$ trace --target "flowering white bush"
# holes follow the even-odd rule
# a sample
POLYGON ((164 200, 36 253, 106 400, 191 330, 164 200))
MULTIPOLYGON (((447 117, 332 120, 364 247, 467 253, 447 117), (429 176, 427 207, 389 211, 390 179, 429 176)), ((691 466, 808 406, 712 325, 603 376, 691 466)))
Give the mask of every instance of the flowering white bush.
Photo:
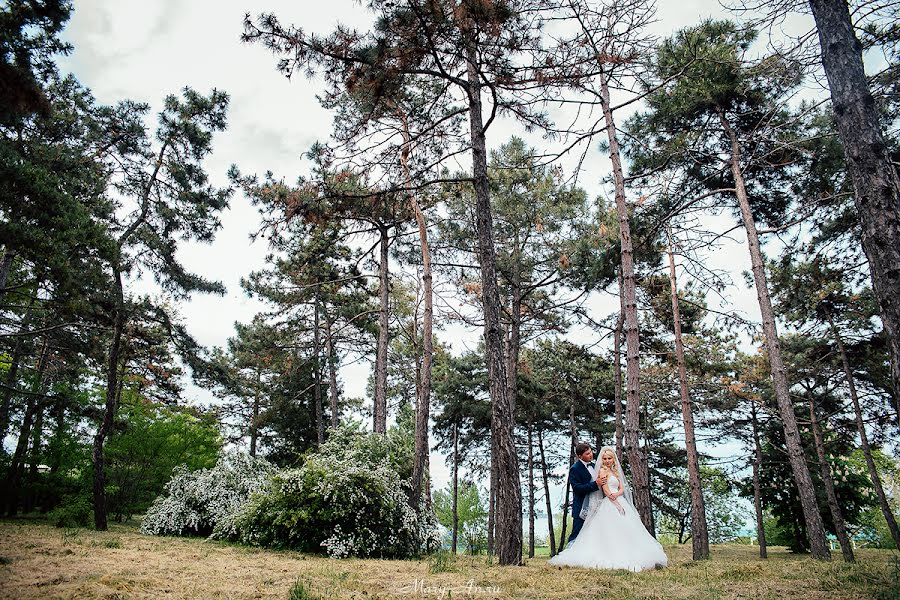
POLYGON ((265 493, 258 494, 230 519, 232 534, 226 536, 253 545, 293 548, 308 551, 325 551, 332 557, 371 556, 402 558, 415 556, 435 549, 441 543, 435 516, 422 505, 416 511, 408 504, 408 481, 395 470, 401 462, 388 446, 394 443, 388 436, 342 431, 309 457, 300 468, 284 470, 274 477, 265 493))
POLYGON ((168 494, 154 501, 142 524, 142 532, 150 534, 210 534, 215 538, 230 539, 257 546, 289 548, 312 552, 324 551, 333 557, 370 556, 401 558, 416 556, 436 549, 441 542, 435 515, 423 505, 413 509, 408 503, 411 445, 399 434, 369 434, 350 428, 333 431, 330 438, 298 468, 278 470, 264 461, 237 454, 223 456, 213 469, 192 472, 178 469, 167 487, 168 494))
POLYGON ((262 490, 276 469, 265 460, 240 453, 228 453, 221 456, 213 468, 189 472, 185 466, 178 467, 174 470, 172 479, 166 484, 166 494, 157 498, 149 508, 141 524, 141 531, 146 534, 159 535, 208 535, 218 528, 225 527, 224 533, 228 533, 228 517, 246 503, 254 492, 262 490))

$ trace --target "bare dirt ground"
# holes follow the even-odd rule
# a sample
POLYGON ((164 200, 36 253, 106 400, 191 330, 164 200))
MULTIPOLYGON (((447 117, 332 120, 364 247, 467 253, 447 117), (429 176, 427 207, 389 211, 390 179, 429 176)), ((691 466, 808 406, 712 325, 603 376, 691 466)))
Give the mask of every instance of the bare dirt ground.
POLYGON ((752 598, 756 600, 794 598, 842 599, 855 598, 900 598, 900 560, 896 551, 860 550, 858 564, 845 564, 837 555, 832 563, 818 562, 773 548, 768 561, 759 560, 756 548, 734 545, 714 546, 712 561, 690 562, 690 547, 666 547, 671 565, 665 570, 636 573, 551 568, 544 558, 530 559, 524 567, 498 567, 483 557, 458 557, 447 564, 429 560, 411 561, 335 559, 297 553, 248 548, 199 539, 142 536, 134 527, 114 526, 109 532, 58 529, 41 523, 3 520, 0 524, 0 598, 316 598, 373 599, 404 598, 559 599, 600 598, 607 600, 688 598, 709 599, 752 598))

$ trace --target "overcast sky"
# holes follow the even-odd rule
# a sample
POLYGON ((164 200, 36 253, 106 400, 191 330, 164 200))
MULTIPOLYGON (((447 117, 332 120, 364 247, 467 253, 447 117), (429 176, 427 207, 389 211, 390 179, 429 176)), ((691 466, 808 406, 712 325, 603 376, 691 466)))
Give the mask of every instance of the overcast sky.
MULTIPOLYGON (((74 45, 73 54, 60 60, 62 71, 71 71, 103 104, 128 99, 150 103, 154 120, 164 97, 188 85, 204 94, 214 87, 227 92, 231 99, 227 131, 216 136, 213 153, 205 163, 214 184, 225 185, 228 166, 236 163, 244 173, 263 173, 270 170, 290 183, 307 170, 301 155, 317 140, 328 140, 332 116, 319 106, 315 95, 321 91, 320 82, 296 76, 291 82, 276 72, 274 58, 260 46, 239 43, 244 13, 274 12, 284 24, 295 24, 309 31, 325 33, 339 23, 364 27, 370 22, 364 8, 352 0, 240 2, 229 0, 87 0, 76 1, 74 15, 62 37, 74 45)), ((189 331, 205 346, 222 346, 233 333, 234 321, 248 322, 262 307, 242 294, 239 278, 263 267, 267 249, 263 243, 250 244, 249 237, 259 223, 258 213, 242 195, 236 194, 222 219, 223 225, 212 245, 183 244, 179 254, 188 268, 227 285, 228 293, 225 297, 197 295, 179 308, 189 331)), ((735 285, 728 293, 730 308, 753 320, 759 320, 755 293, 744 285, 740 272, 749 269, 749 257, 740 233, 734 234, 734 240, 710 255, 710 265, 733 273, 735 285)), ((662 36, 709 16, 727 16, 716 0, 666 0, 660 3, 655 33, 662 36)), ((600 180, 608 175, 608 158, 594 150, 579 181, 593 196, 601 192, 600 180)), ((340 372, 347 395, 364 396, 369 363, 347 366, 340 372)), ((464 345, 474 346, 481 332, 455 328, 441 336, 459 352, 464 345)), ((598 321, 618 309, 618 299, 599 294, 590 304, 598 321)), ((489 147, 496 148, 519 130, 502 121, 490 131, 489 147)), ((432 456, 434 484, 441 488, 449 477, 442 456, 432 456)), ((573 341, 587 343, 597 340, 598 333, 578 329, 571 331, 573 341)), ((210 399, 207 392, 191 386, 187 394, 196 402, 210 399)), ((723 230, 734 224, 730 217, 717 221, 723 230)))

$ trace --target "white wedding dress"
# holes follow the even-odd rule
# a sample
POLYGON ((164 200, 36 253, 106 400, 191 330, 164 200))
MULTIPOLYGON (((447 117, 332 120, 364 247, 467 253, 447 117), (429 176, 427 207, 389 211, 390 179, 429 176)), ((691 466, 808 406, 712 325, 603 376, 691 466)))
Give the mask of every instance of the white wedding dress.
MULTIPOLYGON (((637 512, 624 494, 617 499, 624 512, 624 516, 608 498, 600 498, 600 492, 594 492, 589 497, 588 513, 579 535, 560 553, 549 560, 549 565, 605 569, 621 569, 638 571, 667 566, 667 557, 661 545, 645 528, 637 512)), ((608 488, 615 493, 621 485, 617 477, 610 475, 607 481, 608 488)))

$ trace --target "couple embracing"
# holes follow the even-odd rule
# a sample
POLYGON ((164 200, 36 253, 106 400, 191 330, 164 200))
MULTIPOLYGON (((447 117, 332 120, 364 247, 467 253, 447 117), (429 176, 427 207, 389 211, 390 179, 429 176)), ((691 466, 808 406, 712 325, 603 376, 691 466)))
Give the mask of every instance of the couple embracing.
POLYGON ((599 454, 599 465, 595 463, 593 451, 589 444, 579 442, 574 449, 578 459, 570 468, 569 479, 573 492, 573 508, 574 526, 565 549, 549 561, 550 565, 606 569, 620 569, 639 571, 667 566, 667 557, 658 541, 648 533, 634 507, 630 489, 622 471, 617 455, 611 446, 602 448, 599 454))

